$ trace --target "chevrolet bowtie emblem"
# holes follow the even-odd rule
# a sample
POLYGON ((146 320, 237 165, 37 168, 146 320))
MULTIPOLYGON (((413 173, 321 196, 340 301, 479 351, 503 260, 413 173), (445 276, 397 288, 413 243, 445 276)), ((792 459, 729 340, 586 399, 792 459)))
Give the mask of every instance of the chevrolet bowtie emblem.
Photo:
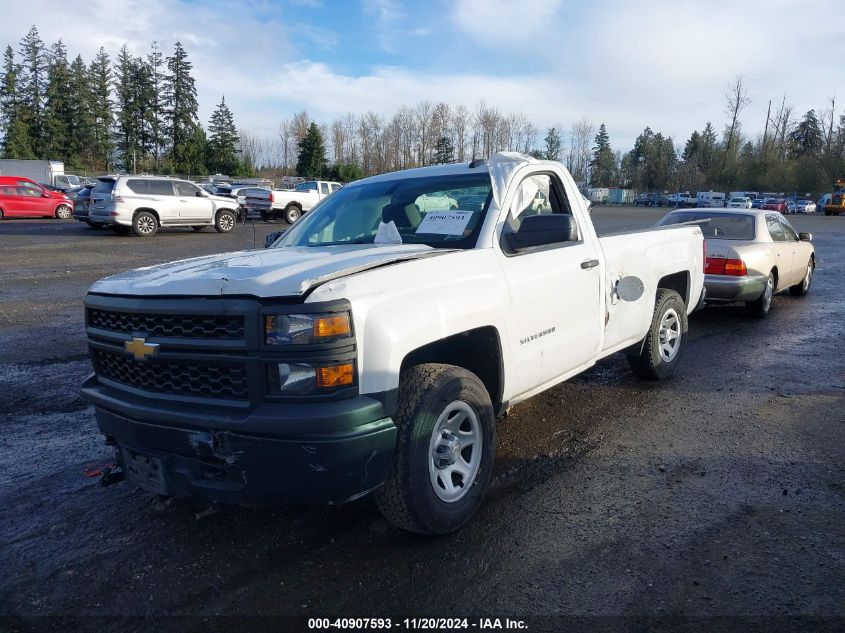
POLYGON ((146 343, 145 339, 133 337, 132 341, 126 341, 124 345, 125 351, 133 356, 137 360, 142 361, 157 355, 159 351, 159 344, 146 343))

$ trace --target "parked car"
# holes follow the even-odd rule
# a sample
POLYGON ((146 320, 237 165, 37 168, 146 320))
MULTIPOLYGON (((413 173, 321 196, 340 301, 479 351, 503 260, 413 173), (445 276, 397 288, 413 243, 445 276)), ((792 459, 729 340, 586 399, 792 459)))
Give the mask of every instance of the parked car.
POLYGON ((16 217, 54 217, 60 219, 69 219, 72 214, 72 202, 66 194, 48 189, 41 185, 27 178, 15 176, 0 176, 0 219, 16 217))
POLYGON ((489 161, 429 167, 371 177, 340 189, 290 228, 267 249, 201 257, 120 274, 95 282, 86 297, 86 327, 95 374, 82 385, 81 396, 95 406, 97 423, 114 448, 119 467, 132 484, 161 495, 197 496, 234 503, 257 504, 286 499, 325 504, 344 503, 372 493, 384 517, 399 528, 427 534, 453 533, 469 520, 491 482, 495 452, 495 420, 509 407, 594 365, 599 359, 624 350, 636 375, 648 379, 668 378, 679 367, 687 337, 687 317, 701 301, 704 277, 702 230, 696 226, 649 229, 598 238, 572 177, 562 164, 509 154, 495 155, 489 161), (469 187, 485 187, 489 200, 482 210, 420 211, 414 202, 421 196, 441 193, 452 198, 469 187), (533 202, 539 188, 551 202, 550 210, 537 214, 533 202))
POLYGON ((815 213, 817 208, 815 203, 810 200, 802 199, 796 201, 794 209, 794 213, 815 213))
POLYGON ((726 201, 725 195, 723 192, 709 191, 699 191, 696 195, 696 206, 700 208, 716 208, 725 207, 726 201))
POLYGON ((811 284, 816 262, 811 233, 798 233, 781 213, 761 210, 724 210, 709 209, 693 211, 674 211, 658 222, 658 227, 688 222, 698 222, 705 236, 705 277, 706 299, 707 303, 743 302, 755 317, 765 317, 769 312, 774 294, 787 290, 793 295, 802 296, 807 294, 811 284))
POLYGON ((237 204, 230 198, 209 195, 191 182, 179 179, 155 176, 121 176, 101 176, 91 195, 90 220, 109 226, 118 233, 134 231, 136 235, 144 237, 154 235, 160 227, 189 226, 198 231, 208 226, 214 226, 217 231, 223 233, 231 231, 236 224, 237 204))
POLYGON ((764 199, 762 198, 755 198, 751 200, 751 208, 754 209, 760 209, 764 203, 764 199))
POLYGON ((659 195, 656 193, 649 193, 641 193, 636 196, 634 200, 634 206, 643 206, 647 207, 656 206, 662 206, 662 202, 659 195))
POLYGON ((297 184, 293 190, 273 190, 273 204, 268 219, 274 219, 281 216, 288 224, 293 224, 300 216, 309 211, 320 202, 335 192, 341 189, 342 185, 338 182, 324 181, 307 181, 297 184))
POLYGON ((688 193, 677 193, 670 196, 668 199, 670 206, 686 208, 697 206, 697 199, 693 197, 688 193))
POLYGON ((766 210, 777 211, 781 213, 787 213, 787 204, 784 198, 768 198, 764 200, 760 210, 766 210))
POLYGON ((93 228, 101 228, 104 224, 97 222, 92 222, 89 216, 90 212, 90 198, 94 185, 90 185, 82 188, 77 195, 74 201, 74 206, 72 216, 75 219, 84 223, 93 228))
POLYGON ((752 209, 752 200, 746 197, 734 197, 729 200, 727 207, 730 208, 735 208, 752 209))
POLYGON ((830 204, 833 194, 828 193, 821 196, 816 205, 817 212, 827 214, 826 209, 826 205, 830 204))

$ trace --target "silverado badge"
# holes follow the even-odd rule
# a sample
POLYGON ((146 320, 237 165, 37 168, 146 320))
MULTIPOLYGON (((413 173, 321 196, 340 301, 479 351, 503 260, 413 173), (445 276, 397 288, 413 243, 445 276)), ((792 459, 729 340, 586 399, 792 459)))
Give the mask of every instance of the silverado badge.
POLYGON ((137 360, 142 361, 157 355, 159 351, 159 344, 146 343, 145 339, 133 337, 131 341, 126 341, 124 344, 125 351, 131 355, 137 360))

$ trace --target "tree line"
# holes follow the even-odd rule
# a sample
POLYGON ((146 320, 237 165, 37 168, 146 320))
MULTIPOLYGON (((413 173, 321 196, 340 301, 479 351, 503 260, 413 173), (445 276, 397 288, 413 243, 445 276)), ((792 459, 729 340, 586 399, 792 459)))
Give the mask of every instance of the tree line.
POLYGON ((133 56, 124 45, 113 61, 103 48, 88 65, 78 54, 71 63, 61 40, 47 48, 34 25, 21 41, 17 53, 7 46, 0 75, 0 129, 3 155, 8 158, 46 158, 63 160, 69 168, 90 171, 144 171, 162 173, 252 175, 257 167, 264 176, 324 176, 346 181, 377 173, 441 163, 464 162, 506 149, 564 162, 579 185, 671 191, 697 190, 826 191, 835 178, 845 177, 845 114, 840 113, 833 97, 824 109, 812 109, 799 118, 784 96, 773 108, 771 100, 761 134, 750 135, 743 132, 742 115, 749 101, 741 76, 730 85, 725 96, 725 119, 721 133, 708 121, 682 144, 647 125, 626 152, 613 148, 606 124, 581 119, 566 129, 556 125, 543 131, 523 112, 505 112, 483 101, 471 107, 424 100, 388 115, 373 111, 341 115, 329 121, 316 121, 304 110, 280 122, 275 138, 260 138, 243 127, 239 131, 224 98, 220 100, 205 130, 198 120, 197 94, 188 53, 178 41, 169 57, 153 41, 146 57, 133 56))
POLYGON ((67 169, 94 172, 114 171, 201 174, 220 172, 235 175, 251 175, 254 170, 248 159, 240 156, 239 141, 233 115, 223 97, 214 111, 206 131, 198 120, 197 93, 187 50, 177 41, 171 55, 166 56, 154 41, 145 57, 133 56, 124 44, 113 61, 103 47, 89 64, 79 55, 69 62, 67 49, 61 40, 48 47, 42 40, 36 27, 32 27, 20 42, 17 54, 10 44, 5 50, 0 78, 0 132, 2 136, 2 151, 5 158, 63 160, 67 169))

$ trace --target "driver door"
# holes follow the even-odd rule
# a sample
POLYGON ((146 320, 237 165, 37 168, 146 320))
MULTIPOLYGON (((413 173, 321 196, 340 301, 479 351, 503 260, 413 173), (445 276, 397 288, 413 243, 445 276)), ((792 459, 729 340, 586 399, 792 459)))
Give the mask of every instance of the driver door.
POLYGON ((566 190, 556 174, 544 173, 527 176, 518 187, 501 232, 501 261, 510 292, 508 327, 511 348, 515 351, 514 394, 523 395, 595 360, 601 341, 601 267, 597 245, 582 225, 578 227, 578 240, 555 243, 514 252, 507 247, 507 231, 518 231, 521 223, 528 215, 551 213, 573 214, 566 190))
POLYGON ((212 214, 212 202, 201 192, 200 188, 188 182, 182 181, 175 181, 174 184, 180 221, 188 222, 193 220, 205 222, 209 222, 212 214))

